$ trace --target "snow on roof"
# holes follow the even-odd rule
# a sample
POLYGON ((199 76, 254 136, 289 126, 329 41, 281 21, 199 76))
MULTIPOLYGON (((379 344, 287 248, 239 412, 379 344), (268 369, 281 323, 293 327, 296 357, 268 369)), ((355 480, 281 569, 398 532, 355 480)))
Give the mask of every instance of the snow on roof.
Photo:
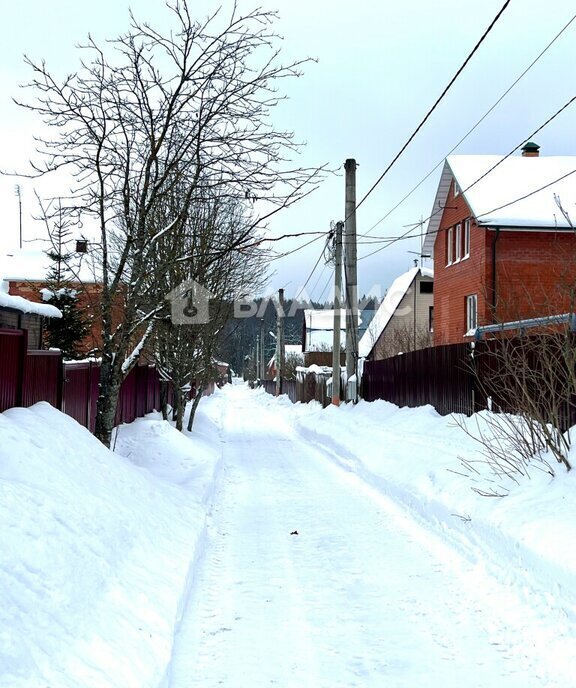
MULTIPOLYGON (((323 330, 333 332, 335 309, 304 309, 304 319, 307 330, 323 330)), ((341 330, 346 330, 346 309, 340 309, 340 316, 341 330)))
MULTIPOLYGON (((0 256, 0 274, 3 279, 13 281, 45 281, 47 273, 53 262, 43 250, 33 249, 23 249, 21 250, 14 250, 0 256)), ((82 254, 79 263, 74 257, 71 262, 72 272, 70 276, 70 282, 80 281, 87 283, 94 283, 99 281, 96 276, 98 272, 95 268, 92 257, 88 254, 82 254)))
POLYGON ((427 230, 423 251, 430 252, 442 217, 438 209, 444 207, 452 177, 456 180, 479 226, 498 226, 504 228, 570 229, 570 225, 556 204, 555 196, 559 198, 564 208, 574 218, 576 214, 576 156, 541 156, 535 157, 513 156, 506 158, 496 155, 451 155, 446 159, 427 230))
POLYGON ((54 306, 42 303, 36 303, 19 296, 10 295, 4 291, 0 290, 0 307, 11 308, 24 313, 29 313, 52 318, 61 318, 62 314, 60 310, 54 306))
POLYGON ((387 292, 385 297, 359 342, 359 357, 364 358, 369 355, 376 342, 388 324, 395 312, 398 306, 406 294, 419 272, 424 277, 433 278, 433 270, 429 268, 423 268, 415 267, 396 278, 387 292))

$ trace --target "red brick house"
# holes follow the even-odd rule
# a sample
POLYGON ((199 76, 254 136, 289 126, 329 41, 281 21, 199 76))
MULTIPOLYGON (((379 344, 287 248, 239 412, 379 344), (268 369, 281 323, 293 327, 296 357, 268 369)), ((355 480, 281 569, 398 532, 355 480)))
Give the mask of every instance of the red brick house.
POLYGON ((460 343, 471 339, 477 326, 558 314, 576 310, 570 295, 576 285, 576 233, 567 214, 576 220, 576 156, 539 156, 539 146, 528 142, 519 155, 509 157, 485 155, 457 155, 446 158, 423 245, 423 253, 432 255, 434 260, 434 344, 460 343))
MULTIPOLYGON (((51 262, 44 251, 32 250, 15 250, 2 256, 0 263, 0 274, 7 292, 11 295, 20 297, 39 304, 43 302, 41 291, 46 285, 46 276, 51 262)), ((102 286, 94 276, 94 268, 87 258, 80 266, 80 271, 77 279, 70 280, 70 286, 77 291, 79 304, 84 313, 91 323, 91 330, 78 347, 84 354, 92 354, 101 348, 101 334, 99 314, 102 286)))

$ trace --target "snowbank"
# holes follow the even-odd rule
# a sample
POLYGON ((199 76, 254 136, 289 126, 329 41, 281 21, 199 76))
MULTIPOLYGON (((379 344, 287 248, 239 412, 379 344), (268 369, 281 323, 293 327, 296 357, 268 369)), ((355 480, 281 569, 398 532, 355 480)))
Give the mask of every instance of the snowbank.
POLYGON ((175 628, 189 582, 191 558, 200 546, 206 509, 219 457, 217 429, 211 418, 200 419, 199 440, 195 445, 158 419, 146 418, 121 428, 116 448, 124 457, 107 450, 85 429, 44 402, 27 409, 12 409, 0 415, 0 533, 2 545, 0 564, 0 685, 12 688, 79 688, 141 688, 158 686, 170 659, 175 628))
MULTIPOLYGON (((386 401, 366 402, 323 408, 317 403, 289 405, 286 398, 270 398, 269 404, 283 404, 283 413, 291 417, 300 436, 330 450, 336 463, 379 492, 388 495, 408 509, 417 518, 438 531, 475 564, 492 572, 529 596, 532 603, 553 610, 563 619, 568 618, 576 623, 576 550, 573 545, 576 538, 576 470, 568 473, 551 459, 556 475, 554 479, 535 465, 528 477, 521 478, 518 484, 509 479, 504 485, 510 492, 505 498, 483 497, 471 488, 491 486, 489 471, 477 463, 480 472, 474 481, 464 473, 461 460, 481 459, 479 446, 460 426, 464 423, 473 434, 484 421, 482 413, 470 419, 463 416, 440 416, 432 407, 400 408, 386 401)), ((570 460, 576 466, 576 448, 570 460)), ((557 651, 561 652, 562 639, 558 638, 557 651)))

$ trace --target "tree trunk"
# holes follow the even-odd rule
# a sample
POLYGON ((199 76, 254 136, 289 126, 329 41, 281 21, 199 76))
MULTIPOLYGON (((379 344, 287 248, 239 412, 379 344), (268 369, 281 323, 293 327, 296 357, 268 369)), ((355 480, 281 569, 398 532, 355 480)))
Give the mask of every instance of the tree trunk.
POLYGON ((180 386, 176 381, 172 381, 172 394, 174 398, 172 413, 172 419, 176 424, 176 430, 181 432, 184 425, 184 411, 186 407, 186 403, 184 399, 184 395, 180 386))
POLYGON ((96 410, 95 435, 106 447, 110 448, 118 400, 122 378, 122 372, 119 366, 114 365, 110 357, 104 353, 100 371, 99 393, 96 410))
POLYGON ((198 407, 200 400, 202 396, 202 387, 200 384, 197 389, 195 398, 194 398, 189 417, 188 422, 187 428, 188 432, 191 432, 196 411, 198 407))
POLYGON ((176 417, 176 429, 181 432, 183 428, 184 413, 186 404, 184 393, 179 388, 177 394, 178 402, 177 400, 176 417))
POLYGON ((162 415, 163 420, 168 421, 168 382, 165 380, 160 380, 160 408, 162 415))

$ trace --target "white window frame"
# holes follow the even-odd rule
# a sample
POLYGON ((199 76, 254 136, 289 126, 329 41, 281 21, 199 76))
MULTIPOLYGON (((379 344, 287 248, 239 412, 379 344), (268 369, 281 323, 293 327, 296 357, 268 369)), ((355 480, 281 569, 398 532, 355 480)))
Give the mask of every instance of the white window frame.
POLYGON ((455 254, 454 261, 455 263, 460 261, 462 257, 462 238, 461 233, 462 229, 462 225, 460 223, 455 226, 455 254))
POLYGON ((463 254, 462 259, 470 258, 470 231, 471 223, 470 219, 466 219, 464 223, 463 240, 463 254))
POLYGON ((447 231, 447 261, 446 265, 448 266, 452 264, 453 260, 453 229, 451 226, 447 231))
POLYGON ((454 178, 454 182, 453 193, 454 197, 457 197, 460 193, 460 188, 456 180, 454 178))
POLYGON ((465 336, 472 336, 478 326, 478 312, 477 295, 474 294, 466 296, 466 332, 465 336))

